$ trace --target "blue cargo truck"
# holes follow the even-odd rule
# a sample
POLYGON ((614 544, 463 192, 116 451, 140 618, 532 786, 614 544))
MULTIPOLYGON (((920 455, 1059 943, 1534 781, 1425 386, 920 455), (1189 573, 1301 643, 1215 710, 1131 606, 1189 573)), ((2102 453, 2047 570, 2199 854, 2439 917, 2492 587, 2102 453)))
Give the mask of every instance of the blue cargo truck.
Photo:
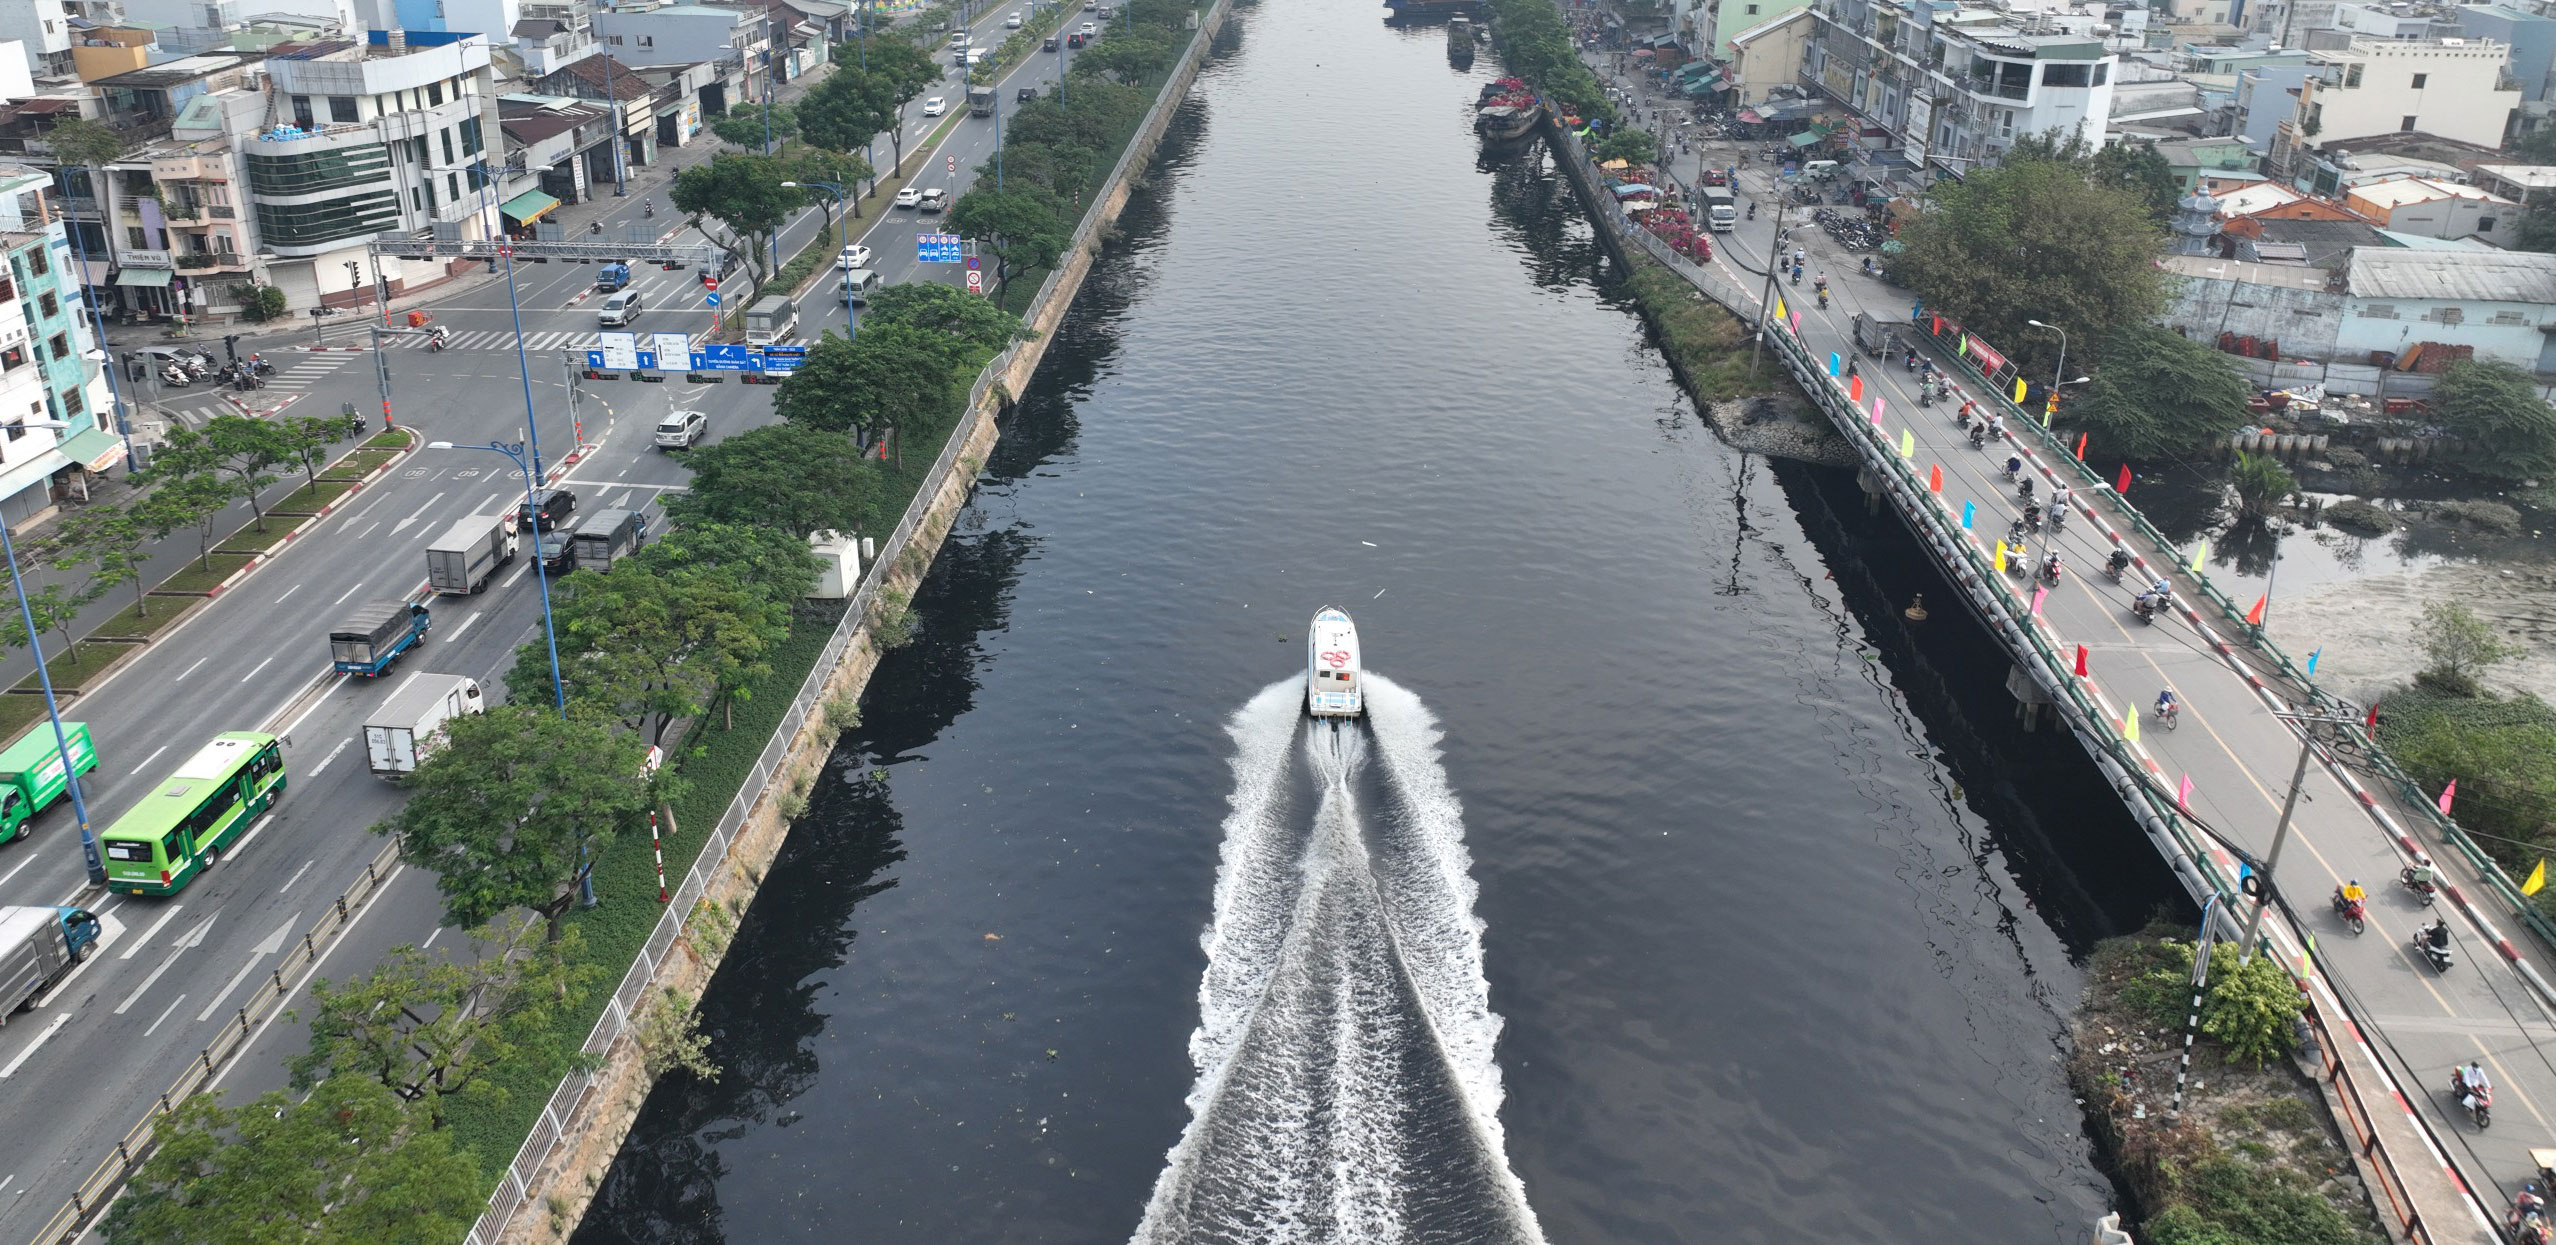
POLYGON ((328 634, 334 670, 374 678, 388 671, 403 652, 424 643, 431 621, 427 607, 402 600, 381 600, 362 604, 328 634))

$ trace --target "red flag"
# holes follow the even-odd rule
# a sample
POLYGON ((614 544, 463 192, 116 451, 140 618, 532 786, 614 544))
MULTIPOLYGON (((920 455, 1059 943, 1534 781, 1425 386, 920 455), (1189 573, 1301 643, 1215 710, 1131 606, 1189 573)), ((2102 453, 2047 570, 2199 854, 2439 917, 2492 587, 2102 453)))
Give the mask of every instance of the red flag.
POLYGON ((1850 401, 1860 404, 1863 390, 1863 382, 1860 374, 1850 377, 1848 381, 1850 397, 1850 401))
POLYGON ((2246 616, 2246 622, 2252 626, 2261 626, 2268 602, 2268 594, 2259 597, 2246 616))
POLYGON ((2125 462, 2121 467, 2115 483, 2116 493, 2125 493, 2131 481, 2131 469, 2125 462))
POLYGON ((2366 727, 2373 732, 2377 729, 2379 716, 2379 705, 2374 702, 2369 708, 2366 720, 2366 727))
POLYGON ((2086 677, 2088 673, 2088 646, 2080 644, 2076 646, 2074 674, 2079 677, 2086 677))
POLYGON ((1930 467, 1929 488, 1931 493, 1940 494, 1943 486, 1943 475, 1939 463, 1930 467))
POLYGON ((2074 450, 2076 459, 2082 463, 2088 439, 2088 433, 2082 431, 2074 450))

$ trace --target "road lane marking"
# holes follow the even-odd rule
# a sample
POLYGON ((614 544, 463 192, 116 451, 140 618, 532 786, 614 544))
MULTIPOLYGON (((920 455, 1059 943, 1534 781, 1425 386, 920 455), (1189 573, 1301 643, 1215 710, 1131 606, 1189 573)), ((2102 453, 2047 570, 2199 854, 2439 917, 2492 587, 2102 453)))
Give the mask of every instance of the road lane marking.
POLYGON ((182 992, 166 1007, 145 1031, 144 1037, 151 1036, 177 1007, 186 999, 187 995, 182 992))
POLYGON ((439 925, 435 930, 431 932, 420 946, 420 950, 430 949, 434 941, 439 938, 444 929, 439 925))
MULTIPOLYGON (((248 1035, 240 1049, 245 1050, 259 1042, 270 1027, 288 1012, 282 1004, 300 991, 322 968, 338 948, 346 944, 355 926, 380 907, 376 901, 405 870, 405 865, 396 865, 338 931, 336 936, 294 983, 279 996, 278 1002, 248 1035)), ((206 1084, 205 1089, 219 1089, 231 1071, 247 1064, 250 1060, 233 1058, 206 1084)))
POLYGON ((362 585, 358 584, 351 587, 331 604, 341 604, 358 591, 362 590, 362 585))
POLYGON ((28 852, 22 860, 5 874, 0 874, 0 887, 5 887, 7 883, 37 859, 35 855, 28 852))
POLYGON ((249 958, 197 1017, 199 1023, 209 1020, 228 998, 257 968, 259 961, 279 951, 301 918, 301 913, 297 911, 276 928, 268 937, 251 950, 249 958))
POLYGON ((20 1069, 48 1040, 62 1029, 71 1020, 71 1013, 66 1011, 60 1014, 4 1068, 0 1068, 0 1080, 6 1080, 15 1075, 20 1069))
POLYGON ((274 818, 271 812, 259 818, 223 859, 235 862, 242 855, 249 844, 274 818))
MULTIPOLYGON (((528 559, 524 564, 509 574, 499 585, 500 590, 509 589, 527 573, 532 569, 532 562, 528 559)), ((537 548, 534 557, 539 557, 537 548)))
POLYGON ((297 583, 276 599, 276 603, 280 604, 285 600, 298 591, 302 584, 297 583))
POLYGON ((448 492, 440 490, 435 496, 419 506, 417 509, 394 525, 391 530, 394 535, 417 521, 423 514, 442 501, 448 492))
POLYGON ((310 772, 309 777, 315 779, 354 741, 351 736, 343 740, 317 765, 310 772))
POLYGON ((298 869, 278 890, 279 895, 289 891, 315 863, 315 859, 306 861, 305 865, 298 869))
POLYGON ((239 683, 246 683, 253 678, 275 659, 272 655, 239 679, 239 683))
POLYGON ((183 681, 208 660, 209 655, 192 664, 183 672, 172 681, 183 681))
POLYGON ((475 613, 466 618, 449 633, 447 641, 457 640, 478 621, 481 615, 475 613))
POLYGON ((166 751, 169 745, 164 744, 146 757, 143 762, 130 771, 128 776, 136 775, 148 768, 153 760, 166 751))
POLYGON ((155 922, 148 927, 119 958, 119 960, 130 960, 164 929, 185 906, 183 902, 173 905, 155 922))
POLYGON ((188 950, 201 944, 219 915, 218 909, 179 939, 159 966, 141 981, 121 1004, 114 1009, 114 1014, 121 1015, 129 1011, 176 962, 188 950))
MULTIPOLYGON (((383 524, 384 520, 377 520, 356 536, 358 540, 368 537, 383 524)), ((341 597, 341 601, 345 598, 341 597)))

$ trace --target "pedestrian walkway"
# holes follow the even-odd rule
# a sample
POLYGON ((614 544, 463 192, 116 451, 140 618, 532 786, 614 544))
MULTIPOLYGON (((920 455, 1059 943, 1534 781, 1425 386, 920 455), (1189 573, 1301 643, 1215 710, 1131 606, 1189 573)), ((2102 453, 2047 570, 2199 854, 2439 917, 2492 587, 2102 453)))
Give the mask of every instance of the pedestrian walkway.
MULTIPOLYGON (((1918 362, 1952 378, 1953 394, 1931 405, 1919 401, 1919 371, 1854 346, 1848 324, 1854 313, 1907 324, 1914 296, 1862 272, 1860 257, 1809 225, 1809 208, 1784 209, 1778 172, 1740 159, 1740 145, 1707 142, 1673 168, 1737 164, 1741 193, 1768 208, 1715 240, 1711 264, 1678 266, 1701 289, 1754 320, 1772 255, 1802 246, 1807 274, 1825 274, 1836 299, 1823 309, 1811 295, 1812 280, 1776 283, 1777 332, 1797 338, 1832 401, 1852 403, 1869 470, 1914 482, 1900 502, 1920 534, 1952 532, 1948 570, 1967 592, 1987 592, 2018 625, 2001 639, 2028 665, 2043 653, 2059 667, 2050 680, 2090 707, 2101 755, 2126 756, 2125 777, 2144 802, 2184 829, 2224 886, 2232 886, 2240 860, 2265 861, 2301 751, 2301 729, 2279 714, 2319 711, 2308 690, 2250 651, 2240 629, 2186 607, 2147 624, 2128 608, 2139 586, 2163 576, 2183 603, 2204 601, 2192 559, 2145 534, 2109 478, 2115 463, 2090 471, 1987 386, 1968 361, 1984 358, 1955 327, 1917 321, 1918 362), (2022 479, 2043 504, 2061 484, 2073 490, 2066 527, 2005 539, 2020 514, 2022 479), (2005 430, 1975 450, 1955 420, 1965 400, 2002 415, 2005 430), (2147 708, 2169 687, 2184 706, 2171 730, 2147 708), (2116 547, 2138 558, 2119 584, 2101 572, 2116 547), (2032 571, 2054 552, 2064 567, 2055 583, 2034 581, 2032 571)), ((2529 1149, 2556 1143, 2556 1014, 2529 975, 2545 949, 2512 941, 2513 915, 2476 901, 2489 893, 2458 856, 2389 802, 2353 759, 2357 731, 2325 729, 2339 746, 2308 767, 2276 878, 2281 902, 2269 919, 2286 964, 2318 970, 2358 1027, 2329 1016, 2402 1090, 2407 1140, 2389 1151, 2418 1184, 2428 1163, 2496 1208, 2537 1171, 2529 1149), (2454 1109, 2445 1088, 2449 1068, 2473 1058, 2484 1063, 2499 1087, 2495 1129, 2481 1132, 2454 1109), (2415 849, 2429 852, 2453 880, 2452 898, 2425 908, 2395 880, 2415 849), (2456 933, 2457 963, 2435 972, 2411 946, 2418 925, 2445 915, 2456 933), (2371 892, 2367 935, 2353 934, 2327 911, 2327 895, 2349 880, 2371 892)), ((2491 1239, 2464 1211, 2429 1204, 2431 1240, 2491 1239)))

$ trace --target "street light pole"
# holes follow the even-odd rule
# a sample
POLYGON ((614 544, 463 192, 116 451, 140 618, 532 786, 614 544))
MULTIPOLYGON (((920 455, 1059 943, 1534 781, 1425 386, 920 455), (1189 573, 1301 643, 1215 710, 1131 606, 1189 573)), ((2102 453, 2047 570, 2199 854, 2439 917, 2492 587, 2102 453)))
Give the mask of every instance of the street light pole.
POLYGON ((2273 842, 2262 869, 2259 892, 2247 923, 2240 949, 2240 966, 2251 959, 2265 910, 2271 898, 2275 871, 2288 835, 2295 807, 2302 795, 2304 779, 2310 760, 2319 750, 2312 731, 2316 725, 2348 725, 2357 720, 2346 717, 2275 710, 2274 716, 2292 724, 2300 730, 2301 750, 2276 826, 2273 842))
MULTIPOLYGON (((67 741, 43 651, 14 553, 14 543, 6 523, 0 521, 0 553, 5 555, 8 571, 35 664, 77 824, 86 875, 91 884, 103 886, 108 880, 67 741)), ((66 430, 71 426, 58 420, 28 420, 22 427, 66 430)))
POLYGON ((2064 328, 2037 320, 2027 320, 2029 325, 2058 333, 2061 339, 2057 365, 2054 371, 2054 379, 2045 403, 2045 426, 2055 414, 2058 395, 2066 371, 2065 362, 2069 335, 2064 328))

